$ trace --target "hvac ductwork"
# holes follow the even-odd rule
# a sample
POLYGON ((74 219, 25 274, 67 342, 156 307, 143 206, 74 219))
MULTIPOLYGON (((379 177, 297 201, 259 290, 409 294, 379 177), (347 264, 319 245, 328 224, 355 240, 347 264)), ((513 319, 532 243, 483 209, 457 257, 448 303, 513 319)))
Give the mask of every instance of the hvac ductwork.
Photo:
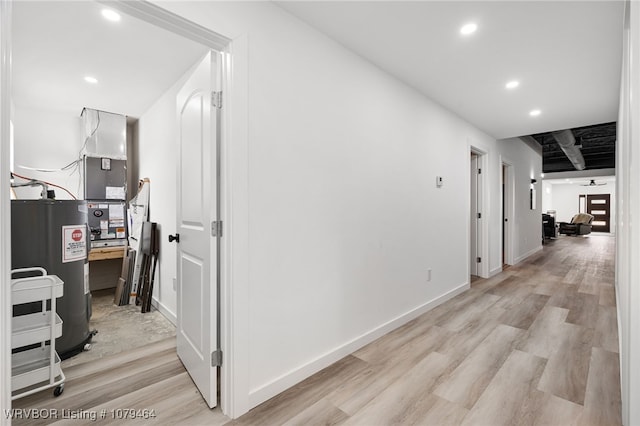
POLYGON ((556 131, 552 132, 553 137, 554 137, 561 148, 577 170, 585 170, 585 161, 583 156, 578 146, 576 146, 576 142, 571 130, 563 130, 561 131, 556 131))

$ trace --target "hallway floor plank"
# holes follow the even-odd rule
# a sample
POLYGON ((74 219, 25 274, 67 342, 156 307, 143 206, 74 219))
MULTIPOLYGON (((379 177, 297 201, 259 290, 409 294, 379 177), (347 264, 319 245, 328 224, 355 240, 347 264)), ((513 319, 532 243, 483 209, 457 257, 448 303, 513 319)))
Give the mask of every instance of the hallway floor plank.
MULTIPOLYGON (((489 279, 474 279, 469 290, 375 341, 257 407, 233 422, 216 409, 209 411, 176 357, 174 340, 168 339, 128 353, 68 368, 65 394, 55 399, 46 391, 14 402, 14 408, 47 408, 98 411, 122 408, 155 409, 157 417, 148 423, 163 425, 183 424, 234 425, 414 425, 565 425, 621 425, 618 343, 614 282, 614 238, 606 235, 593 235, 586 237, 562 237, 545 245, 543 250, 489 279)), ((52 421, 17 419, 14 424, 48 424, 52 421)), ((57 424, 83 424, 80 420, 62 419, 57 424)), ((119 423, 109 418, 97 419, 96 424, 119 423)), ((146 423, 142 419, 125 423, 146 423)))

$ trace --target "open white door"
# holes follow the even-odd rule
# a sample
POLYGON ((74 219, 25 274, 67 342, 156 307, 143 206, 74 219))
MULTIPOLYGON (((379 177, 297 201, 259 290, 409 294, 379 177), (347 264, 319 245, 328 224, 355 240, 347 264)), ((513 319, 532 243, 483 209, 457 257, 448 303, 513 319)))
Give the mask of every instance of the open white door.
POLYGON ((217 403, 217 368, 214 361, 217 357, 217 241, 212 232, 216 225, 217 197, 217 157, 218 135, 217 108, 213 106, 215 95, 217 64, 216 52, 209 52, 177 95, 179 151, 177 186, 177 236, 169 236, 177 241, 177 349, 178 355, 208 405, 213 408, 217 403))

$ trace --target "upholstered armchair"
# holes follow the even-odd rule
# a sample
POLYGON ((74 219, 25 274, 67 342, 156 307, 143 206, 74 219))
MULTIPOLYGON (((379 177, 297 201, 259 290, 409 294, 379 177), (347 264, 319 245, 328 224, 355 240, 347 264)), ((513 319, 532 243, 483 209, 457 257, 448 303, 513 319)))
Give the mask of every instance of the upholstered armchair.
POLYGON ((590 234, 592 228, 591 224, 594 218, 592 215, 584 213, 581 213, 574 215, 570 223, 564 222, 559 222, 559 233, 567 235, 583 235, 590 234))

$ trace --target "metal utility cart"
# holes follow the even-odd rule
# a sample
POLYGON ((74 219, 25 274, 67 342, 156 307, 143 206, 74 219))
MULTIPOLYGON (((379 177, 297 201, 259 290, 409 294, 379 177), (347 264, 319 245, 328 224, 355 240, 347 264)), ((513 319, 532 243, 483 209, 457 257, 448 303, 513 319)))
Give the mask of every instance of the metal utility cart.
POLYGON ((65 377, 60 366, 60 359, 55 349, 55 340, 62 335, 62 321, 56 312, 56 299, 63 296, 63 281, 55 275, 48 275, 44 268, 24 268, 12 270, 12 305, 17 305, 37 302, 41 303, 41 311, 24 315, 12 316, 12 399, 23 397, 48 388, 54 388, 54 396, 58 396, 63 393, 65 377))

